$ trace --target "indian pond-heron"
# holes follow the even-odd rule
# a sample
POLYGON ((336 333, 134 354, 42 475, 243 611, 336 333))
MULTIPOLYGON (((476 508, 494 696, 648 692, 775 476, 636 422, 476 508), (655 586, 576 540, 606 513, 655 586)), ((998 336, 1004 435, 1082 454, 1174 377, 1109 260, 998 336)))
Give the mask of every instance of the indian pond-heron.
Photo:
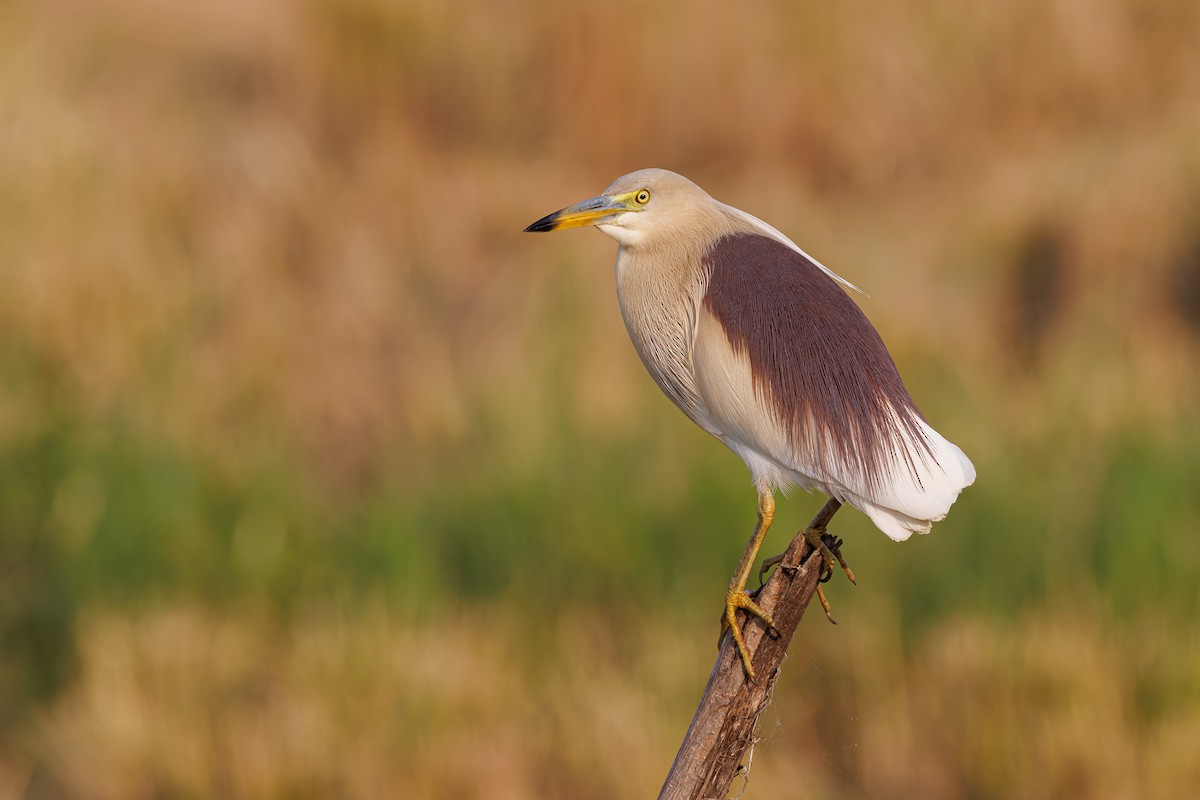
MULTIPOLYGON (((618 178, 602 194, 546 216, 525 229, 534 233, 592 225, 617 241, 616 282, 621 313, 638 356, 663 392, 694 422, 729 447, 746 462, 758 493, 758 520, 727 592, 721 630, 731 630, 748 675, 754 675, 735 613, 740 608, 774 625, 744 589, 757 553, 774 517, 774 491, 796 485, 858 508, 894 541, 929 532, 932 522, 943 519, 963 488, 975 481, 975 468, 962 451, 930 427, 915 405, 878 333, 845 289, 857 289, 812 258, 779 231, 749 214, 719 202, 683 176, 661 169, 645 169, 618 178)), ((809 529, 805 534, 824 559, 825 572, 832 568, 833 554, 821 538, 824 530, 809 529)))

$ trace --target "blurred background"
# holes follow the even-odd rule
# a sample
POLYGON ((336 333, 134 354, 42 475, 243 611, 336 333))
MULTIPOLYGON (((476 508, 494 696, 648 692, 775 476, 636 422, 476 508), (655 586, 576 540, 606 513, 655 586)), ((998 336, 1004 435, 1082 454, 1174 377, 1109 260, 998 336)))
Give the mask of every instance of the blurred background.
MULTIPOLYGON (((983 798, 1188 798, 1200 787, 1200 414, 1200 5, 1188 0, 1016 0, 1006 3, 571 3, 351 0, 164 2, 153 0, 10 0, 0 6, 0 798, 406 797, 411 798, 650 797, 659 789, 712 665, 721 596, 753 523, 754 491, 739 459, 687 421, 644 375, 620 322, 613 289, 614 243, 594 231, 528 237, 522 227, 642 166, 668 167, 776 226, 868 294, 856 298, 878 327, 926 416, 974 459, 980 477, 931 535, 897 546, 853 512, 835 522, 860 585, 829 584, 838 627, 811 612, 797 634, 754 758, 752 796, 983 798)), ((763 554, 779 551, 823 501, 801 493, 787 498, 763 554)))

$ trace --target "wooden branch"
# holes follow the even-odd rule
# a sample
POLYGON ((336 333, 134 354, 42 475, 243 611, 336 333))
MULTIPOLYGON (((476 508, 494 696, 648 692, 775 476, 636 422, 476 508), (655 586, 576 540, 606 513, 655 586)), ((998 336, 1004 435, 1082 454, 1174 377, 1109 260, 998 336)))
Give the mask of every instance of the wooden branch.
MULTIPOLYGON (((756 675, 754 682, 748 682, 732 637, 726 635, 697 710, 659 796, 659 800, 724 800, 739 773, 747 780, 750 759, 756 742, 755 727, 759 716, 768 703, 793 634, 817 588, 822 559, 812 557, 802 529, 792 540, 781 563, 757 597, 759 605, 773 617, 780 635, 768 636, 765 625, 756 617, 745 623, 744 634, 756 675)), ((824 529, 841 504, 831 499, 808 526, 824 529)))

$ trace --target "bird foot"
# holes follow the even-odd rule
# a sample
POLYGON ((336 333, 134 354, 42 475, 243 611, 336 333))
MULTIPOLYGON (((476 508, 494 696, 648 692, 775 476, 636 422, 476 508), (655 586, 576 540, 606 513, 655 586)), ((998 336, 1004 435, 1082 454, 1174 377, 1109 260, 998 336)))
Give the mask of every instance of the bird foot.
MULTIPOLYGON (((841 552, 842 539, 832 535, 822 528, 810 528, 803 531, 806 541, 812 549, 810 554, 821 558, 821 567, 816 591, 824 612, 831 623, 837 624, 831 613, 831 608, 820 584, 828 582, 832 576, 834 563, 839 564, 851 583, 856 585, 856 578, 841 552)), ((759 573, 760 589, 764 583, 765 577, 772 567, 776 567, 789 573, 793 573, 799 569, 799 564, 783 564, 784 553, 763 560, 759 573)))
MULTIPOLYGON (((795 573, 799 568, 800 564, 783 564, 786 553, 780 553, 778 555, 764 559, 760 568, 758 577, 760 590, 765 584, 765 579, 771 568, 777 566, 782 570, 790 575, 795 573)), ((758 590, 754 590, 756 595, 758 590)))
POLYGON ((749 680, 754 680, 755 674, 743 634, 738 624, 736 613, 738 609, 743 609, 751 616, 757 617, 764 622, 770 635, 777 638, 779 632, 769 613, 762 609, 745 590, 729 591, 726 597, 725 609, 722 615, 720 635, 718 641, 718 648, 724 639, 726 632, 732 633, 743 666, 749 680))
POLYGON ((856 586, 857 581, 840 550, 843 543, 841 539, 832 535, 822 528, 808 528, 804 533, 806 541, 812 549, 810 557, 815 556, 821 558, 821 570, 816 591, 817 595, 827 619, 833 624, 837 624, 831 613, 831 608, 821 585, 831 579, 835 561, 839 564, 849 580, 856 586))
POLYGON ((809 528, 805 532, 805 539, 814 552, 819 553, 822 560, 822 567, 820 582, 827 582, 831 578, 835 559, 853 585, 857 583, 856 578, 841 552, 841 547, 843 540, 822 529, 809 528))

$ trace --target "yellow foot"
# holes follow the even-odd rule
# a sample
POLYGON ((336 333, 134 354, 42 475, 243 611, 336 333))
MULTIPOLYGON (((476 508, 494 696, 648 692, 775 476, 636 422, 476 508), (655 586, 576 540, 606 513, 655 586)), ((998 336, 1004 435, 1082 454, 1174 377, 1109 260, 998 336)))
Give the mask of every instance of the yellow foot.
POLYGON ((805 538, 814 551, 819 552, 823 562, 821 578, 822 582, 827 582, 832 574, 835 559, 853 585, 857 585, 856 577, 843 556, 840 549, 843 541, 822 529, 809 528, 805 532, 805 538))
MULTIPOLYGON (((831 623, 837 624, 831 613, 831 608, 820 584, 828 582, 832 575, 835 561, 839 564, 851 582, 856 585, 856 578, 841 552, 842 540, 830 534, 822 528, 808 528, 804 533, 806 540, 813 549, 813 553, 822 559, 817 594, 824 612, 831 623)), ((765 577, 771 568, 777 566, 782 569, 793 573, 799 566, 783 564, 784 553, 764 560, 759 572, 759 584, 763 585, 765 577)))
POLYGON ((731 632, 747 675, 750 680, 755 679, 755 673, 751 664, 750 655, 737 620, 736 611, 742 608, 751 615, 763 620, 772 636, 778 636, 779 633, 770 615, 764 610, 743 590, 728 592, 721 622, 721 631, 718 641, 718 648, 727 631, 731 632))
POLYGON ((832 576, 835 560, 841 567, 852 584, 856 584, 856 579, 841 552, 840 548, 842 541, 820 528, 810 528, 805 531, 805 539, 813 549, 813 554, 822 558, 821 571, 817 588, 817 595, 827 619, 833 624, 837 624, 831 613, 831 608, 820 584, 828 582, 832 576))

